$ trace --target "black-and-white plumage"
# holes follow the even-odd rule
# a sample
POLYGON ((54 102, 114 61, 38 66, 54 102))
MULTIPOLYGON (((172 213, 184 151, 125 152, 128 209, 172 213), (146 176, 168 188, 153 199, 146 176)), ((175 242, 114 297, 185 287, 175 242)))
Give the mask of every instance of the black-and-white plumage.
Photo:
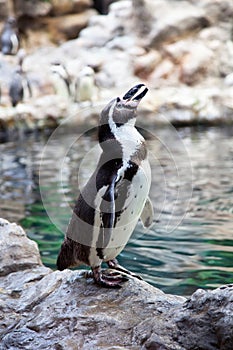
POLYGON ((22 70, 21 67, 17 67, 19 68, 16 68, 13 74, 9 87, 9 94, 12 106, 14 107, 20 102, 22 102, 25 97, 26 93, 30 98, 32 96, 32 92, 31 87, 29 81, 22 70))
POLYGON ((67 99, 73 98, 72 87, 72 81, 71 77, 64 64, 60 62, 54 62, 51 64, 52 78, 55 90, 56 93, 66 98, 67 99))
POLYGON ((96 169, 82 190, 75 206, 57 262, 58 269, 62 270, 71 266, 77 266, 84 263, 91 266, 95 282, 105 287, 119 287, 124 278, 121 274, 109 274, 101 270, 101 262, 106 262, 111 268, 131 274, 130 272, 119 266, 115 258, 122 251, 129 239, 140 217, 142 217, 143 223, 148 227, 153 221, 153 209, 148 197, 151 180, 151 173, 147 155, 145 140, 135 127, 136 115, 136 110, 140 100, 147 94, 147 89, 144 84, 138 84, 127 92, 123 98, 115 98, 104 108, 101 114, 99 126, 99 143, 102 150, 96 169))
POLYGON ((16 55, 19 49, 20 45, 20 41, 18 32, 17 23, 16 19, 13 17, 9 17, 6 22, 3 28, 0 39, 1 45, 1 50, 4 55, 16 55))
POLYGON ((9 94, 11 101, 12 106, 14 107, 20 102, 23 100, 24 94, 23 78, 21 73, 21 69, 19 68, 17 68, 14 72, 10 83, 9 90, 9 94))
POLYGON ((97 88, 95 82, 95 74, 94 70, 90 66, 86 66, 81 70, 75 83, 74 92, 75 90, 75 101, 80 103, 85 102, 89 102, 91 103, 95 101, 97 97, 97 88))
POLYGON ((28 78, 26 73, 23 68, 23 63, 26 56, 26 52, 22 49, 17 53, 18 59, 18 65, 16 69, 14 70, 11 81, 10 80, 9 90, 9 94, 11 101, 13 107, 15 107, 18 103, 22 101, 26 98, 28 98, 32 97, 32 89, 31 84, 28 78))

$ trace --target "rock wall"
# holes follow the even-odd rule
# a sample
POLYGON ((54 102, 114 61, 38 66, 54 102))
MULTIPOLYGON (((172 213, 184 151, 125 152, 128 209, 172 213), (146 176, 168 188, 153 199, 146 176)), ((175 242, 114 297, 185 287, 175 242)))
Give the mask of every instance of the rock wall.
POLYGON ((92 0, 52 0, 48 1, 36 0, 32 1, 22 0, 5 1, 0 2, 1 16, 0 30, 2 28, 3 24, 7 17, 12 16, 17 17, 19 30, 25 46, 29 49, 32 44, 34 49, 39 46, 48 45, 51 43, 59 44, 67 40, 76 38, 80 31, 86 26, 91 15, 97 12, 92 9, 93 5, 92 0))
MULTIPOLYGON (((28 53, 24 66, 34 84, 35 98, 54 93, 50 68, 52 61, 61 61, 65 66, 74 82, 84 66, 89 65, 95 70, 97 86, 99 90, 97 102, 102 103, 124 92, 132 85, 141 81, 148 85, 150 91, 142 105, 145 124, 153 123, 194 124, 205 123, 209 124, 233 122, 233 50, 232 31, 233 2, 229 0, 200 0, 196 1, 164 0, 121 0, 112 4, 108 15, 104 16, 98 15, 86 1, 54 1, 46 5, 51 16, 47 17, 38 16, 34 26, 24 15, 23 20, 28 36, 25 40, 25 47, 28 53), (74 15, 69 12, 79 9, 78 3, 83 12, 74 15)), ((22 119, 29 114, 32 120, 36 117, 32 110, 37 111, 35 100, 31 99, 29 103, 30 108, 23 108, 19 111, 0 110, 1 126, 9 127, 1 115, 22 115, 22 119)), ((63 106, 55 117, 55 121, 74 112, 78 115, 80 106, 60 96, 59 105, 63 106)), ((7 106, 9 102, 3 86, 3 96, 0 104, 7 106)), ((37 113, 47 119, 46 110, 37 113)))
POLYGON ((22 228, 3 219, 0 220, 0 350, 12 349, 39 350, 45 349, 58 350, 82 349, 87 350, 113 349, 190 350, 232 350, 233 338, 233 285, 224 286, 212 291, 197 290, 189 299, 178 296, 168 295, 144 282, 133 278, 126 282, 120 290, 113 290, 97 287, 92 280, 83 278, 81 272, 66 270, 62 272, 53 271, 42 265, 36 244, 27 238, 22 228))

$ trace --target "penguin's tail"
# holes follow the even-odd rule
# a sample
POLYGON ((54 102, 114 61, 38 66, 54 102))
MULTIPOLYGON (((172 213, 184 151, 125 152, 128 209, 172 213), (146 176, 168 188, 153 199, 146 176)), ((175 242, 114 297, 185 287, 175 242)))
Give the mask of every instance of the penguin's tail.
POLYGON ((75 242, 72 241, 72 240, 65 238, 65 239, 61 247, 57 260, 57 266, 58 270, 62 271, 63 270, 70 267, 76 267, 80 265, 81 265, 81 261, 77 260, 77 259, 75 256, 75 242))
POLYGON ((57 269, 61 271, 74 265, 73 258, 73 249, 71 243, 70 245, 65 238, 65 240, 62 245, 57 259, 57 269))

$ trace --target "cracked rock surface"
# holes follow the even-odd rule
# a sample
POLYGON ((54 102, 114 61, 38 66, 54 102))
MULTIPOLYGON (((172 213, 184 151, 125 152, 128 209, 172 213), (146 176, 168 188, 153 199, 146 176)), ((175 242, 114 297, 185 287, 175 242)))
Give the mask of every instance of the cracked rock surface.
POLYGON ((39 251, 36 244, 27 238, 22 228, 5 220, 0 219, 0 322, 0 349, 31 349, 35 350, 48 349, 60 350, 65 349, 133 349, 183 350, 187 349, 214 350, 232 350, 233 338, 233 285, 224 286, 212 291, 197 290, 189 299, 173 295, 168 295, 144 282, 132 278, 119 290, 101 288, 95 285, 91 279, 85 279, 80 271, 66 270, 62 272, 52 270, 42 265, 40 258, 39 251))

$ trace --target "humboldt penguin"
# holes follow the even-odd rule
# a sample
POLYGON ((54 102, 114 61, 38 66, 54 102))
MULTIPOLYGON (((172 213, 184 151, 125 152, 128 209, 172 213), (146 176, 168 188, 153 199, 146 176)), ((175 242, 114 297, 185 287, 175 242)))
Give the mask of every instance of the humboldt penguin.
POLYGON ((64 97, 68 100, 72 97, 72 80, 70 75, 66 67, 63 63, 59 62, 53 62, 51 65, 51 70, 53 74, 52 77, 53 82, 56 93, 64 97))
POLYGON ((18 33, 17 22, 15 18, 13 17, 9 17, 6 22, 4 26, 2 31, 0 40, 1 44, 1 50, 4 55, 16 55, 18 51, 20 46, 20 42, 18 33))
POLYGON ((14 107, 20 102, 23 100, 24 94, 23 80, 21 72, 21 70, 18 66, 18 68, 16 68, 13 74, 12 79, 10 83, 9 90, 9 94, 11 101, 12 106, 14 107))
POLYGON ((75 83, 75 101, 80 103, 84 102, 88 102, 87 101, 91 103, 96 99, 97 95, 97 88, 95 82, 95 74, 94 70, 90 66, 86 66, 81 70, 77 79, 75 83))
POLYGON ((24 50, 22 49, 17 53, 18 59, 18 65, 14 71, 10 83, 9 90, 9 94, 11 101, 13 107, 14 107, 25 98, 29 98, 32 97, 32 89, 31 84, 28 78, 26 73, 23 69, 23 62, 25 58, 26 54, 24 50))
POLYGON ((120 288, 122 282, 126 281, 125 274, 134 275, 119 265, 116 258, 126 245, 140 217, 143 222, 144 226, 150 226, 153 220, 153 207, 148 197, 151 181, 151 173, 145 140, 135 127, 137 106, 148 90, 144 84, 138 84, 129 90, 122 98, 118 97, 109 102, 101 113, 98 129, 98 136, 101 153, 95 170, 82 190, 75 204, 70 222, 57 261, 57 266, 59 270, 84 264, 90 266, 92 270, 91 275, 97 284, 105 287, 120 288), (101 270, 101 262, 106 262, 111 270, 101 270))

